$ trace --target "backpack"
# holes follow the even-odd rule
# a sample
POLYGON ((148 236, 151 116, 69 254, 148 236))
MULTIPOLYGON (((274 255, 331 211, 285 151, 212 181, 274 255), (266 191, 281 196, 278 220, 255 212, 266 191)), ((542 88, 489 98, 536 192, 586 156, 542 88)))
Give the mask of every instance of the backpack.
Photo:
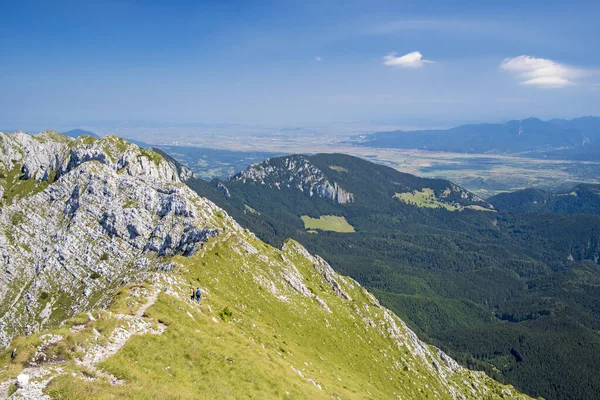
POLYGON ((196 292, 196 297, 201 297, 201 292, 202 291, 198 290, 196 292))

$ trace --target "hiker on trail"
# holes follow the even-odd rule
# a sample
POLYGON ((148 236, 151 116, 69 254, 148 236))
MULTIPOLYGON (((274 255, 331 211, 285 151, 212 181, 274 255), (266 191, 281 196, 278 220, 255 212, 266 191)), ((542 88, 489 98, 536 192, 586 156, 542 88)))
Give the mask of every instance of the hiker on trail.
POLYGON ((195 294, 196 300, 199 304, 201 300, 201 292, 200 288, 197 288, 195 294))

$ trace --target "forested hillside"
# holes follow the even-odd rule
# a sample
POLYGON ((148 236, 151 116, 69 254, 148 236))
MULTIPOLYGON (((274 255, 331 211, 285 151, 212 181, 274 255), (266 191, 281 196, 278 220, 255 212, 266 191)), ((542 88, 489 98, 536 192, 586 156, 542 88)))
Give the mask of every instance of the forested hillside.
POLYGON ((580 184, 568 190, 559 192, 554 192, 531 188, 513 192, 497 194, 487 200, 499 209, 510 212, 525 213, 531 212, 554 213, 559 213, 600 214, 600 185, 584 184, 580 184))
POLYGON ((550 399, 590 399, 600 393, 600 383, 595 373, 600 367, 600 339, 597 332, 600 327, 600 275, 597 261, 600 254, 600 217, 592 215, 509 214, 496 210, 486 202, 447 181, 422 179, 346 155, 287 156, 252 166, 249 170, 226 181, 189 180, 187 185, 226 208, 239 221, 271 244, 280 245, 288 236, 297 239, 309 249, 324 256, 338 271, 351 276, 374 292, 382 302, 404 318, 422 337, 435 342, 470 367, 484 370, 494 377, 512 383, 525 392, 550 399), (352 227, 354 233, 336 232, 340 218, 352 227), (339 192, 344 191, 346 202, 336 201, 339 192))

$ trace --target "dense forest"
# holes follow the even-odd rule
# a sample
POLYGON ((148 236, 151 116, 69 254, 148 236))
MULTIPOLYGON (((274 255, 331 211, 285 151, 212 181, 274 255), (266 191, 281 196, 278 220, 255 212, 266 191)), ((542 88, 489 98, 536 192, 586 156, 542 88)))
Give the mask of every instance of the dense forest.
POLYGON ((503 193, 493 196, 487 200, 497 208, 508 212, 529 213, 535 212, 550 213, 600 214, 600 185, 588 184, 580 184, 566 191, 554 192, 532 188, 507 193, 503 193))
MULTIPOLYGON (((273 245, 280 245, 288 236, 297 239, 309 249, 327 259, 339 272, 349 275, 374 292, 382 302, 402 318, 423 338, 438 346, 469 367, 484 370, 495 378, 512 384, 531 395, 554 399, 599 399, 600 383, 596 371, 600 370, 600 280, 600 215, 489 212, 465 208, 460 211, 421 207, 394 199, 396 193, 430 189, 437 195, 445 194, 444 201, 468 205, 473 202, 460 191, 447 195, 451 182, 419 178, 346 155, 318 155, 305 158, 338 185, 354 195, 354 201, 342 204, 273 182, 236 180, 206 182, 195 178, 188 182, 189 187, 223 207, 242 224, 273 245), (301 215, 316 217, 327 215, 343 216, 357 232, 306 231, 301 215)), ((280 166, 283 160, 270 160, 270 166, 280 166)), ((279 170, 277 180, 285 179, 285 171, 279 170)))

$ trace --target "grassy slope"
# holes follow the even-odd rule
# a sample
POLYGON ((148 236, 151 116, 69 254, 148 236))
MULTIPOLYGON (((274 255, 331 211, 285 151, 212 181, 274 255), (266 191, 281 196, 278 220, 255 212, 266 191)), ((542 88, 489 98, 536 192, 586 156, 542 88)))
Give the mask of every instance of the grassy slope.
MULTIPOLYGON (((429 188, 423 188, 421 191, 415 190, 411 192, 401 193, 396 193, 393 197, 407 204, 408 204, 423 208, 442 208, 449 211, 462 211, 465 209, 469 209, 479 211, 496 212, 494 210, 477 205, 471 205, 463 206, 457 203, 448 203, 436 197, 434 190, 429 188)), ((449 193, 448 189, 444 194, 449 193)))
POLYGON ((453 211, 461 209, 460 205, 456 205, 443 202, 439 201, 435 195, 434 191, 429 188, 423 188, 422 191, 415 190, 411 192, 403 193, 397 193, 392 197, 396 198, 405 203, 414 205, 418 207, 433 208, 444 208, 449 211, 453 211))
MULTIPOLYGON (((126 321, 117 319, 115 313, 133 314, 143 301, 131 295, 136 287, 124 288, 107 312, 94 312, 95 322, 83 314, 53 332, 65 337, 61 342, 44 351, 50 359, 58 360, 65 373, 54 379, 46 390, 53 397, 59 399, 93 398, 102 399, 129 398, 151 399, 216 398, 374 398, 451 398, 446 385, 429 361, 416 354, 402 323, 395 318, 403 344, 400 348, 388 334, 390 326, 384 317, 385 310, 376 305, 372 296, 347 278, 336 277, 341 286, 353 300, 347 300, 337 295, 305 257, 289 241, 284 251, 277 250, 248 235, 232 235, 215 239, 194 257, 174 259, 181 266, 173 273, 160 274, 157 282, 144 284, 148 290, 161 290, 157 300, 144 314, 145 320, 167 324, 167 329, 160 335, 134 336, 117 354, 97 366, 125 382, 121 385, 112 385, 95 373, 73 363, 92 343, 103 342, 120 325, 126 326, 126 321), (281 279, 281 273, 290 269, 285 262, 286 257, 297 267, 309 291, 324 301, 333 312, 329 312, 313 297, 302 295, 281 279), (200 286, 206 295, 200 306, 188 299, 192 287, 200 286), (369 325, 363 317, 374 321, 374 326, 369 325), (101 335, 95 340, 94 329, 101 335), (303 379, 294 369, 302 372, 303 379)), ((463 370, 450 378, 452 385, 473 398, 508 398, 505 388, 480 373, 463 370), (483 382, 490 388, 484 396, 483 382)), ((39 334, 16 340, 17 357, 11 360, 9 351, 0 356, 0 381, 17 374, 28 361, 41 341, 39 334)))
POLYGON ((349 233, 355 232, 354 227, 348 223, 344 216, 323 215, 318 218, 312 218, 308 216, 302 216, 301 218, 304 223, 306 229, 315 229, 327 231, 332 231, 336 232, 349 233))

